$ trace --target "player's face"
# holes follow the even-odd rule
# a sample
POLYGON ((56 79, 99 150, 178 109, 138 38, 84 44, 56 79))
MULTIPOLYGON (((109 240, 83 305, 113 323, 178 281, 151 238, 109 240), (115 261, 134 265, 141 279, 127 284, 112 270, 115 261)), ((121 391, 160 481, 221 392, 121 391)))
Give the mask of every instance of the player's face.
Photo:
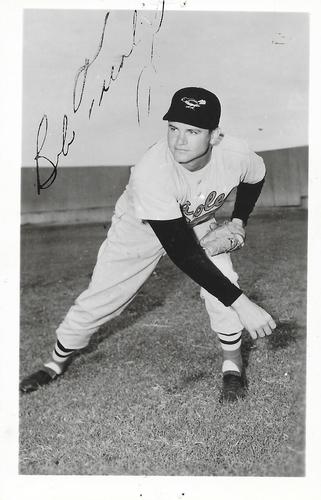
POLYGON ((178 122, 169 122, 167 138, 169 148, 175 160, 188 170, 192 171, 200 169, 208 162, 211 155, 212 134, 209 130, 178 122))

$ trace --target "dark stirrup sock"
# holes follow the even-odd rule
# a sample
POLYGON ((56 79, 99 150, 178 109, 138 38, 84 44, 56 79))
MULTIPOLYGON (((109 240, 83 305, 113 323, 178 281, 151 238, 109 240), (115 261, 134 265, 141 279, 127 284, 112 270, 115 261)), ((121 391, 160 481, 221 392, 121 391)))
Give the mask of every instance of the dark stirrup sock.
POLYGON ((54 349, 52 353, 52 358, 48 362, 44 363, 44 367, 54 371, 59 376, 64 370, 66 366, 68 361, 70 361, 71 356, 78 350, 76 349, 66 349, 57 339, 54 349))

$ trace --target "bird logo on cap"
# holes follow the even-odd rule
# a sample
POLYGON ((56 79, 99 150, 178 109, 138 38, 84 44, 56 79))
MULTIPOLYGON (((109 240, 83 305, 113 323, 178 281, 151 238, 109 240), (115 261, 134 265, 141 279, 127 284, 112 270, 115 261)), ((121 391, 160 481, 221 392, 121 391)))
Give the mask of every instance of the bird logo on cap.
POLYGON ((185 107, 188 109, 193 109, 201 107, 201 105, 205 105, 206 104, 206 100, 202 99, 198 100, 192 98, 184 97, 180 100, 183 101, 185 103, 185 107))

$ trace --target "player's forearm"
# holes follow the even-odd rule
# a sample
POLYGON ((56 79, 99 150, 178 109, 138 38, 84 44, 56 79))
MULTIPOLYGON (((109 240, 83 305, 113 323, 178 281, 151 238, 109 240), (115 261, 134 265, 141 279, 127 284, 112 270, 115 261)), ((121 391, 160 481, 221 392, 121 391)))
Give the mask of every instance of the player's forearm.
POLYGON ((259 182, 254 184, 244 183, 240 183, 237 189, 236 197, 232 218, 241 219, 246 226, 249 217, 254 208, 262 190, 265 178, 264 178, 259 182))
POLYGON ((212 262, 206 255, 196 239, 193 230, 188 227, 184 219, 179 219, 164 221, 148 221, 168 255, 175 264, 179 268, 198 284, 220 300, 224 305, 230 306, 243 292, 229 280, 212 262))

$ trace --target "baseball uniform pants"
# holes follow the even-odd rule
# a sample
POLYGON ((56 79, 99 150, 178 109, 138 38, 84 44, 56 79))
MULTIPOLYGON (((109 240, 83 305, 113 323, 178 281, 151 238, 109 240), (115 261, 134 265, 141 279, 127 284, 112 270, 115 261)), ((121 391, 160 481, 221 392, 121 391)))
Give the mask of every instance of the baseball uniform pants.
MULTIPOLYGON (((106 240, 102 244, 99 250, 97 260, 89 286, 76 300, 57 330, 57 338, 66 349, 79 349, 87 346, 92 335, 105 323, 120 314, 130 303, 152 273, 160 259, 166 253, 150 226, 135 218, 130 210, 125 210, 118 202, 106 240)), ((209 316, 212 329, 217 332, 226 333, 233 333, 241 331, 243 327, 235 311, 231 308, 227 307, 205 290, 201 288, 201 296, 205 302, 205 306, 209 316)), ((238 277, 233 268, 229 254, 223 254, 211 258, 216 265, 236 286, 238 277)), ((206 226, 202 223, 202 234, 206 230, 206 226)))

